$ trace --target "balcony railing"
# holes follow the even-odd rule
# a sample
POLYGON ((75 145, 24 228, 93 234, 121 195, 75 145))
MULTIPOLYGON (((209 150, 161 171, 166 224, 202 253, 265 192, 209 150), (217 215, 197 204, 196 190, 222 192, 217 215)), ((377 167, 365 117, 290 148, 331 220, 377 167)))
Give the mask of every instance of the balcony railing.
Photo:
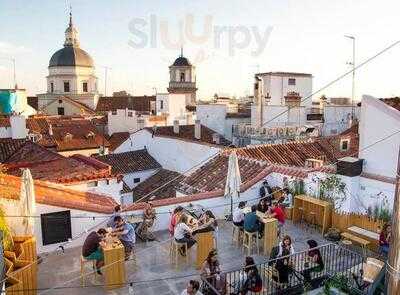
POLYGON ((170 82, 169 84, 169 88, 180 88, 185 89, 196 88, 196 83, 192 82, 170 82))
MULTIPOLYGON (((292 294, 302 294, 308 291, 323 287, 327 281, 333 278, 337 278, 346 284, 351 294, 369 294, 374 285, 360 287, 354 277, 356 275, 360 275, 363 267, 363 257, 359 254, 332 243, 315 248, 319 250, 324 266, 317 269, 315 264, 309 262, 309 251, 304 251, 287 256, 269 260, 262 263, 256 264, 260 276, 262 281, 262 288, 256 292, 249 291, 247 294, 283 294, 287 295, 292 294), (282 277, 282 271, 284 268, 287 272, 288 276, 286 281, 282 277)), ((244 270, 231 270, 219 274, 219 278, 226 281, 226 285, 225 294, 231 294, 239 291, 245 282, 246 275, 244 270)), ((221 286, 216 286, 215 282, 216 278, 202 278, 203 288, 211 290, 217 295, 222 294, 221 290, 221 286)))

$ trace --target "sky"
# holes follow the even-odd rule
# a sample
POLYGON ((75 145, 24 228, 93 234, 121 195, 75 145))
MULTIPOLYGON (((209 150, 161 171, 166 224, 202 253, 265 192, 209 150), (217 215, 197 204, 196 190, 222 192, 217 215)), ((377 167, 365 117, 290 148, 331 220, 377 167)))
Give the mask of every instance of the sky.
MULTIPOLYGON (((209 99, 215 94, 242 96, 252 93, 254 74, 258 72, 283 71, 313 73, 313 90, 316 91, 349 69, 347 62, 352 61, 352 42, 343 35, 352 35, 356 37, 356 64, 360 63, 400 38, 398 16, 400 1, 352 0, 256 0, 250 1, 226 0, 150 0, 146 1, 128 0, 109 1, 103 0, 42 0, 38 1, 12 0, 0 0, 0 88, 10 88, 13 83, 12 59, 16 59, 16 71, 18 86, 25 89, 32 95, 45 92, 47 68, 51 55, 63 46, 65 30, 67 26, 69 9, 71 4, 74 23, 79 32, 81 47, 93 57, 99 82, 99 91, 104 93, 105 67, 108 67, 107 92, 125 90, 134 95, 154 94, 154 92, 166 92, 169 79, 169 67, 180 54, 180 46, 183 45, 184 54, 196 67, 198 98, 209 99)), ((399 95, 400 44, 356 71, 356 99, 365 94, 384 97, 399 95)), ((351 96, 351 78, 350 76, 315 95, 342 96, 351 96)))

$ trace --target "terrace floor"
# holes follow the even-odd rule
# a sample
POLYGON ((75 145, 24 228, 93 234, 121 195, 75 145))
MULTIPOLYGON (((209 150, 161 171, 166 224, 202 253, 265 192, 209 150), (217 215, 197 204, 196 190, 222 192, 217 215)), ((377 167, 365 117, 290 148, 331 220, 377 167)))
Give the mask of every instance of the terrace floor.
MULTIPOLYGON (((178 270, 171 264, 169 256, 169 236, 166 231, 155 233, 159 241, 145 243, 137 240, 136 249, 136 267, 133 261, 126 262, 127 282, 135 282, 133 286, 134 294, 154 294, 161 295, 180 294, 190 279, 199 279, 199 274, 195 267, 195 247, 192 248, 191 263, 186 267, 183 259, 178 270)), ((80 254, 81 248, 76 248, 66 249, 64 254, 54 254, 47 256, 39 266, 38 273, 38 289, 53 288, 55 289, 39 291, 38 294, 69 294, 73 295, 82 294, 86 295, 99 294, 128 294, 128 286, 107 292, 101 285, 105 283, 101 277, 94 280, 93 276, 89 277, 86 288, 80 288, 80 254)), ((219 226, 218 239, 218 250, 219 260, 223 271, 241 268, 245 255, 240 248, 231 242, 231 223, 220 221, 219 226)), ((294 242, 295 252, 307 249, 306 241, 311 238, 316 240, 320 245, 328 243, 321 235, 314 230, 306 230, 294 225, 290 221, 286 224, 285 233, 290 235, 294 242)), ((253 255, 257 263, 265 260, 269 257, 253 255)))

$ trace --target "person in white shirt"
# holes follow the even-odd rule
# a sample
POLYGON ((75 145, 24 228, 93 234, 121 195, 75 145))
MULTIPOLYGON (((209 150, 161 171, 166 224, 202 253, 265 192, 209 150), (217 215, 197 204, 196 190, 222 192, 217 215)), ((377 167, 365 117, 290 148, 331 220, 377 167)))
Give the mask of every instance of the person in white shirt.
POLYGON ((244 221, 244 214, 243 210, 245 207, 246 203, 244 202, 240 202, 237 208, 234 210, 232 220, 233 218, 233 224, 240 227, 243 227, 244 221))
POLYGON ((195 280, 190 280, 188 284, 186 289, 180 294, 183 295, 203 295, 199 290, 200 286, 199 282, 195 280))
MULTIPOLYGON (((196 241, 192 236, 192 232, 191 228, 187 225, 187 217, 184 213, 180 218, 180 219, 174 230, 174 236, 175 240, 179 243, 185 243, 187 244, 187 248, 190 249, 196 242, 196 241)), ((180 254, 185 257, 186 253, 184 252, 184 248, 183 245, 179 250, 180 254)))
POLYGON ((293 197, 289 190, 286 187, 284 190, 284 194, 282 200, 283 198, 282 205, 285 206, 286 208, 291 207, 292 207, 293 201, 293 197))

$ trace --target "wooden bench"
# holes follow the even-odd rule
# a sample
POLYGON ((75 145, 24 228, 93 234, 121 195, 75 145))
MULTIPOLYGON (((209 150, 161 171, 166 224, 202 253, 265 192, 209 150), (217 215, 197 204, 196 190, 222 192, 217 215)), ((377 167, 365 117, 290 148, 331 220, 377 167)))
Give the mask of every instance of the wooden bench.
POLYGON ((366 257, 366 249, 370 243, 370 242, 364 239, 350 233, 346 232, 342 233, 341 234, 342 238, 344 238, 351 241, 356 243, 360 245, 363 251, 363 256, 366 257))
POLYGON ((369 241, 370 243, 370 249, 373 250, 377 251, 379 248, 379 234, 376 232, 375 232, 361 228, 357 226, 352 226, 348 228, 347 227, 347 232, 348 232, 354 235, 369 241))

